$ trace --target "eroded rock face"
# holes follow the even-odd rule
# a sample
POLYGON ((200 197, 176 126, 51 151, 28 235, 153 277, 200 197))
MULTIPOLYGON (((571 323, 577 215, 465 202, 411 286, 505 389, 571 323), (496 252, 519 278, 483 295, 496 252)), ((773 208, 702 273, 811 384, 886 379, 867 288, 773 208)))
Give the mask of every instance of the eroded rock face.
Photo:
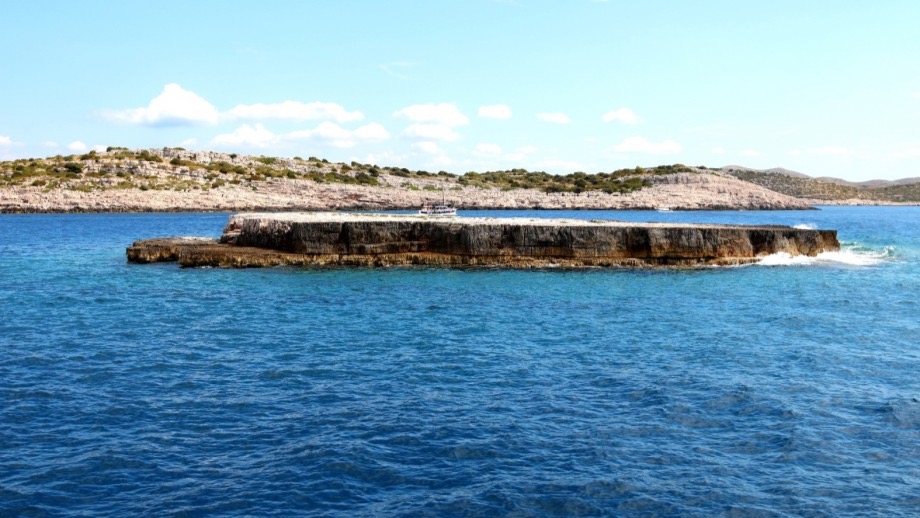
POLYGON ((689 266, 719 264, 744 264, 773 253, 814 256, 821 252, 840 249, 835 230, 802 229, 780 226, 750 226, 638 223, 572 220, 544 220, 521 218, 428 218, 412 216, 307 213, 303 214, 244 214, 232 216, 218 245, 212 241, 150 240, 135 243, 128 251, 130 261, 175 260, 186 266, 355 265, 374 266, 419 264, 430 265, 484 265, 518 267, 550 266, 689 266))

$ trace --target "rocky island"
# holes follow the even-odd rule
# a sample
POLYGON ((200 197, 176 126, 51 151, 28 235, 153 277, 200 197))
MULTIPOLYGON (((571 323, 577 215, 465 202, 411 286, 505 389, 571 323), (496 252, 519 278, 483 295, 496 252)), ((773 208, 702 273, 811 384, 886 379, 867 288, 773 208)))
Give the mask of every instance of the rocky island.
POLYGON ((801 229, 783 226, 758 226, 622 222, 609 220, 435 217, 395 214, 368 214, 321 212, 301 213, 244 213, 231 216, 220 239, 194 238, 162 238, 137 241, 127 248, 128 262, 140 263, 178 261, 182 266, 261 267, 285 265, 300 266, 386 266, 417 265, 440 266, 494 266, 518 268, 545 267, 685 267, 748 264, 773 253, 814 256, 825 251, 839 250, 836 230, 801 229))

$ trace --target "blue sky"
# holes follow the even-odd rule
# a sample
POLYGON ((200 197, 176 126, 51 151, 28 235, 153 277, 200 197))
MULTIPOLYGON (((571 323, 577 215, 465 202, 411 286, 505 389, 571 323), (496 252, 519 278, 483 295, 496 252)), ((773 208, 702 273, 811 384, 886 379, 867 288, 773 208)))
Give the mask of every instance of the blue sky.
POLYGON ((715 166, 738 164, 761 168, 782 166, 816 176, 826 175, 855 180, 920 176, 920 1, 812 1, 806 2, 525 0, 256 2, 215 1, 159 2, 7 2, 0 17, 3 77, 0 81, 0 158, 48 156, 114 145, 134 148, 171 146, 278 156, 309 156, 457 173, 516 167, 562 173, 675 163, 715 166))

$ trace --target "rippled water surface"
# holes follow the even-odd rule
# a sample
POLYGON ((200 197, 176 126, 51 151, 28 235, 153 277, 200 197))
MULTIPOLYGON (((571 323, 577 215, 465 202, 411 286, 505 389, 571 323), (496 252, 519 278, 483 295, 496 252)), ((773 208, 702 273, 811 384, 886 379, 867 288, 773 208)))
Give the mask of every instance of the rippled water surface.
POLYGON ((476 214, 787 224, 839 229, 844 252, 817 260, 771 259, 770 265, 683 271, 615 270, 266 269, 262 270, 181 269, 173 265, 126 265, 123 249, 135 239, 174 235, 218 235, 227 217, 221 214, 79 215, 3 215, 0 227, 0 516, 88 515, 429 516, 491 515, 760 516, 918 516, 920 503, 920 208, 829 208, 805 212, 509 212, 476 214))

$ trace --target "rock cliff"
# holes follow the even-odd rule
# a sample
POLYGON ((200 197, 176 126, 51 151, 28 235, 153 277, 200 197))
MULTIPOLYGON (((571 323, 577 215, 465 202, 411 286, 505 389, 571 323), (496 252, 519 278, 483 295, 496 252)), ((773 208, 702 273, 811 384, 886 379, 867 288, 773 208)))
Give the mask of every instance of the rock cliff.
POLYGON ((558 266, 571 267, 596 266, 688 266, 742 264, 753 262, 766 255, 780 252, 813 256, 821 252, 839 249, 836 231, 803 229, 779 226, 750 226, 638 223, 592 220, 554 220, 530 218, 427 218, 415 216, 326 213, 294 213, 290 214, 239 214, 230 218, 219 243, 185 238, 139 241, 128 249, 129 260, 136 262, 175 260, 186 266, 352 265, 379 266, 419 264, 426 265, 474 265, 520 267, 558 266))

